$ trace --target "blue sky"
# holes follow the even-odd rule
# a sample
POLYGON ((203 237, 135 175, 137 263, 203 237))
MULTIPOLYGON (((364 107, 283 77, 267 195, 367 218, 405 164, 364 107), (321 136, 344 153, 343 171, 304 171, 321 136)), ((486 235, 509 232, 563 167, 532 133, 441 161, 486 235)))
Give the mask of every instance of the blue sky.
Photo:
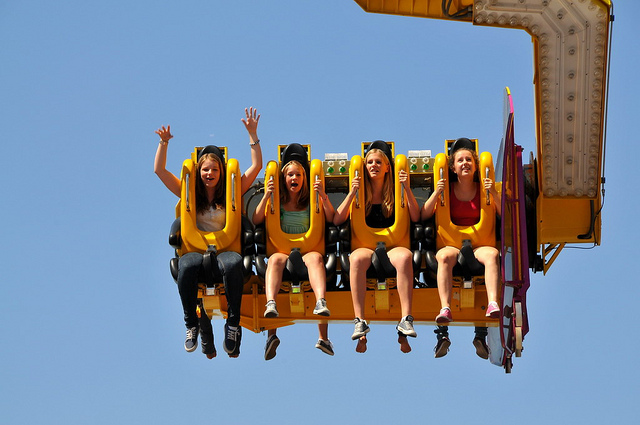
POLYGON ((4 423, 183 423, 191 419, 220 423, 394 423, 516 421, 522 424, 629 422, 637 418, 638 372, 636 356, 640 349, 634 328, 640 318, 635 304, 640 294, 634 273, 638 190, 627 174, 635 170, 632 124, 637 114, 639 51, 630 0, 616 0, 606 162, 607 181, 601 246, 591 250, 565 249, 547 275, 532 274, 528 302, 531 330, 510 375, 474 355, 471 328, 451 328, 451 353, 434 360, 432 326, 419 326, 411 354, 400 354, 392 325, 372 327, 367 354, 355 354, 349 323, 330 326, 336 356, 330 357, 313 348, 317 336, 314 324, 281 329, 278 356, 268 363, 262 359, 265 336, 245 331, 240 359, 229 359, 221 350, 221 321, 214 322, 219 357, 209 361, 199 352, 187 354, 182 347, 184 332, 178 295, 168 270, 167 234, 176 200, 153 173, 153 158, 157 144, 156 127, 170 123, 175 137, 169 148, 168 168, 176 173, 195 145, 226 144, 245 170, 249 163, 246 132, 240 120, 244 107, 257 106, 261 115, 259 134, 266 161, 275 157, 278 143, 309 142, 315 159, 327 152, 359 153, 360 140, 395 140, 397 153, 419 148, 441 152, 446 138, 477 137, 482 149, 496 153, 501 136, 503 89, 511 87, 516 111, 516 141, 528 152, 535 149, 531 38, 522 31, 482 28, 462 23, 368 14, 351 1, 135 1, 91 2, 0 1, 0 99, 3 248, 1 257, 0 320, 3 337, 0 376, 0 409, 4 423))

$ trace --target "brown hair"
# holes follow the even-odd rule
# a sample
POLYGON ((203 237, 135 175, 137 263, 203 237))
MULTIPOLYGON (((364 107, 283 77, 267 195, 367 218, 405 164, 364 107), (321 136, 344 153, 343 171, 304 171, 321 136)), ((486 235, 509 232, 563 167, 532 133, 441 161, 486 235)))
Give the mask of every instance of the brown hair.
POLYGON ((309 205, 310 197, 309 193, 310 193, 309 185, 305 168, 301 163, 295 160, 291 160, 284 165, 280 174, 280 201, 281 205, 287 203, 290 199, 290 195, 286 187, 285 173, 288 168, 294 165, 300 168, 302 171, 303 180, 301 184, 301 189, 296 206, 300 209, 304 209, 309 205))
POLYGON ((453 171, 454 169, 454 159, 456 154, 461 151, 469 151, 471 154, 474 161, 476 170, 474 174, 474 181, 479 181, 479 158, 477 152, 474 150, 466 147, 462 147, 458 149, 453 153, 449 156, 448 165, 450 170, 453 171))
POLYGON ((216 155, 212 153, 205 153, 199 158, 196 169, 198 177, 196 180, 196 212, 200 213, 212 207, 215 209, 222 209, 225 205, 225 196, 226 180, 225 169, 220 158, 216 155), (220 172, 220 177, 215 187, 214 198, 210 203, 208 200, 206 190, 200 174, 202 166, 205 160, 212 160, 219 166, 220 172))

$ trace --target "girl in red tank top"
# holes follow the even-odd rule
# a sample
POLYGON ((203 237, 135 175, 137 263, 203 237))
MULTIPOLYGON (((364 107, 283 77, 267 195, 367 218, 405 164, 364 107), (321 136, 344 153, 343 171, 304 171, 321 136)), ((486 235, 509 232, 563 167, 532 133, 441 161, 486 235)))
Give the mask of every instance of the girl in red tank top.
MULTIPOLYGON (((490 179, 486 178, 480 182, 476 180, 479 161, 476 152, 466 147, 462 147, 450 153, 449 167, 458 179, 450 182, 450 212, 452 223, 461 226, 470 226, 479 222, 480 218, 481 205, 480 194, 483 189, 489 191, 497 214, 501 213, 500 195, 495 188, 494 182, 490 179)), ((457 257, 461 247, 446 246, 440 248, 436 254, 436 259, 438 263, 437 278, 438 290, 442 308, 436 318, 436 324, 445 325, 453 320, 450 307, 453 281, 452 272, 457 261, 457 257)), ((474 246, 474 253, 479 262, 485 266, 485 283, 488 300, 486 316, 496 318, 500 317, 500 309, 498 305, 499 271, 499 253, 495 246, 474 246)), ((445 189, 445 180, 441 179, 437 183, 434 191, 423 207, 421 217, 423 221, 432 217, 438 204, 437 200, 445 189)), ((446 346, 440 350, 441 340, 436 347, 436 358, 445 355, 450 343, 446 336, 446 346)))

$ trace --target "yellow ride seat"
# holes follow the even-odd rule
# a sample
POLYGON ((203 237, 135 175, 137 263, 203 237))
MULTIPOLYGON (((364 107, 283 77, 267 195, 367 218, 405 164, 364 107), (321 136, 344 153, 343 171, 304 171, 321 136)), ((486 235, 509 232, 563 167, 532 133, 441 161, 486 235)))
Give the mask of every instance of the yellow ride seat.
POLYGON ((325 257, 325 265, 328 281, 335 274, 336 264, 335 241, 329 245, 334 248, 327 250, 325 242, 325 232, 329 230, 337 239, 337 231, 328 228, 323 208, 313 188, 315 181, 320 180, 324 184, 324 174, 322 161, 315 159, 310 161, 310 150, 308 145, 291 144, 279 146, 279 154, 280 162, 269 161, 265 171, 265 191, 267 183, 271 180, 275 181, 273 196, 266 202, 264 227, 259 226, 256 230, 257 253, 256 260, 256 270, 258 275, 265 277, 266 267, 265 259, 275 253, 284 253, 290 256, 283 278, 283 289, 288 289, 287 281, 297 285, 302 281, 308 281, 307 270, 300 257, 309 252, 317 252, 325 257), (309 229, 303 233, 287 233, 282 230, 280 214, 280 186, 282 167, 294 158, 305 168, 310 200, 309 207, 310 223, 309 229))
MULTIPOLYGON (((389 160, 392 165, 394 192, 394 206, 395 222, 388 228, 373 228, 366 225, 365 206, 365 193, 363 180, 356 196, 350 207, 351 251, 362 247, 375 249, 378 243, 383 242, 388 249, 400 246, 410 248, 409 232, 410 228, 410 218, 408 208, 404 201, 404 191, 398 177, 399 170, 403 170, 408 173, 407 159, 405 155, 400 154, 389 160)), ((349 172, 349 188, 354 177, 364 175, 364 156, 356 155, 352 157, 349 172)))
MULTIPOLYGON (((451 176, 448 163, 450 157, 446 154, 442 153, 436 155, 434 167, 434 182, 445 177, 445 187, 443 195, 437 204, 435 213, 436 231, 436 246, 438 250, 446 246, 450 246, 458 248, 462 247, 464 240, 470 240, 473 247, 486 246, 496 246, 496 210, 493 201, 489 202, 489 197, 481 196, 481 208, 480 219, 476 224, 468 226, 454 225, 451 220, 450 205, 450 186, 451 176)), ((479 156, 478 172, 480 180, 488 176, 495 182, 495 176, 492 155, 488 152, 482 152, 479 156)), ((453 141, 447 140, 447 150, 456 148, 453 141)), ((471 141, 477 153, 477 139, 471 141)), ((481 182, 478 182, 479 188, 482 188, 481 182)))
MULTIPOLYGON (((227 160, 227 147, 208 146, 204 148, 196 147, 192 153, 191 158, 184 161, 181 170, 181 196, 176 208, 176 219, 173 224, 170 233, 170 245, 176 249, 176 257, 171 260, 170 266, 173 277, 177 280, 178 266, 178 257, 189 252, 198 252, 210 256, 210 260, 214 260, 216 253, 227 251, 236 252, 243 256, 243 269, 245 277, 251 274, 253 250, 254 251, 252 227, 249 220, 242 215, 241 175, 238 160, 231 158, 227 160), (209 151, 221 157, 224 167, 222 171, 225 179, 225 226, 221 230, 209 232, 198 229, 196 222, 196 179, 200 178, 197 169, 198 160, 200 155, 209 151)), ((212 283, 211 276, 204 276, 203 282, 212 283)), ((213 268, 217 269, 216 261, 211 261, 213 268)), ((220 276, 216 276, 216 282, 221 282, 220 276)))

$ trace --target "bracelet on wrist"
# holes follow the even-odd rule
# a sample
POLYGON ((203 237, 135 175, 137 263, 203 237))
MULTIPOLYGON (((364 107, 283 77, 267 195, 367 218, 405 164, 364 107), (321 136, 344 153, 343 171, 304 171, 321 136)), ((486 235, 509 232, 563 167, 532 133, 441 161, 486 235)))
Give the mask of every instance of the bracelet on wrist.
POLYGON ((259 144, 260 142, 260 140, 258 139, 254 142, 256 143, 250 143, 250 146, 254 146, 259 144))
POLYGON ((159 143, 166 146, 167 144, 168 146, 169 141, 160 140, 160 142, 159 143))

